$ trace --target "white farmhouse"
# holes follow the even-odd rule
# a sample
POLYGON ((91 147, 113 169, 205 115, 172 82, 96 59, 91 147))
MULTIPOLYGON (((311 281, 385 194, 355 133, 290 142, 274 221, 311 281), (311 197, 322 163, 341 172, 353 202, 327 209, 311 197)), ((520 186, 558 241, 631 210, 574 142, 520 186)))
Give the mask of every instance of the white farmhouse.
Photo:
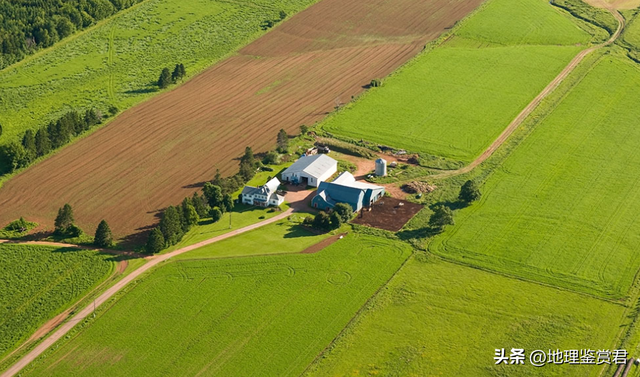
POLYGON ((321 154, 316 155, 302 157, 282 173, 281 176, 283 180, 296 184, 305 184, 309 186, 318 187, 321 181, 325 181, 337 172, 337 161, 327 155, 321 154))
POLYGON ((242 203, 252 205, 264 207, 273 206, 280 206, 284 201, 284 197, 276 193, 276 192, 281 182, 277 178, 273 178, 263 186, 257 187, 245 186, 241 194, 242 203))

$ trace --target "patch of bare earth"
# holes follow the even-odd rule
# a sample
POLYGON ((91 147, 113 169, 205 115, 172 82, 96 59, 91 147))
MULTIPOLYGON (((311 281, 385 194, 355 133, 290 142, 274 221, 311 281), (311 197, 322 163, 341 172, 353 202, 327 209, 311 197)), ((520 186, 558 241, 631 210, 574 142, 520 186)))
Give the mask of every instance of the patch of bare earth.
POLYGON ((601 8, 610 9, 625 10, 634 9, 640 7, 640 0, 582 0, 590 5, 601 8))
POLYGON ((236 173, 238 165, 237 159, 248 145, 257 153, 274 148, 277 132, 282 128, 295 135, 301 124, 314 124, 332 111, 338 97, 343 103, 362 92, 371 79, 385 77, 422 50, 426 42, 435 38, 479 5, 484 0, 323 0, 292 18, 241 50, 238 54, 220 62, 183 85, 128 110, 107 126, 69 146, 11 179, 0 188, 0 225, 22 216, 42 224, 52 224, 59 207, 66 203, 73 205, 77 224, 87 231, 92 231, 102 219, 107 219, 116 237, 137 240, 159 221, 157 216, 161 210, 191 195, 219 169, 224 174, 236 173))
POLYGON ((395 232, 401 230, 403 226, 417 214, 423 207, 422 205, 395 198, 385 197, 373 205, 370 211, 364 210, 352 222, 356 224, 363 225, 395 232))
POLYGON ((331 245, 339 240, 343 237, 349 233, 342 233, 344 234, 340 234, 327 238, 320 242, 309 247, 301 252, 301 253, 305 254, 309 254, 316 253, 331 245))

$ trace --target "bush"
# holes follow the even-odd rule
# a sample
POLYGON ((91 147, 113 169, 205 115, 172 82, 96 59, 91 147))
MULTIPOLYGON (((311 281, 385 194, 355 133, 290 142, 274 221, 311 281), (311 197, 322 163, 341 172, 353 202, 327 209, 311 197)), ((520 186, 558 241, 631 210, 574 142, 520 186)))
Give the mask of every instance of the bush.
POLYGON ((214 223, 219 221, 222 217, 223 213, 222 212, 218 207, 215 207, 210 210, 209 215, 212 219, 214 223))
POLYGON ((371 80, 371 81, 369 86, 372 87, 380 87, 381 85, 381 81, 378 79, 375 79, 371 80))
POLYGON ((352 207, 348 204, 344 203, 338 203, 334 208, 334 212, 338 214, 343 222, 347 222, 350 221, 353 215, 353 211, 352 207))
POLYGON ((472 180, 468 180, 461 188, 459 195, 459 200, 464 202, 469 203, 473 202, 477 200, 481 197, 481 193, 476 183, 472 180))
POLYGON ((12 222, 8 224, 5 228, 5 230, 10 231, 24 232, 28 230, 30 226, 30 222, 29 224, 23 217, 20 217, 20 219, 12 221, 12 222))

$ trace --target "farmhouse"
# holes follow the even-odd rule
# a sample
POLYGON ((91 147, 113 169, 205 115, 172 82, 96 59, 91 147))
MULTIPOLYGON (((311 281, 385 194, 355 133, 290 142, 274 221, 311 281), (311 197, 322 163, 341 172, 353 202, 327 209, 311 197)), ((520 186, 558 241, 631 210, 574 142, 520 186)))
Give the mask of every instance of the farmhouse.
POLYGON ((241 194, 242 203, 264 207, 281 205, 284 201, 284 197, 276 193, 276 192, 281 182, 277 178, 273 178, 263 186, 257 187, 245 186, 241 194))
POLYGON ((354 176, 348 172, 344 172, 332 182, 323 182, 319 185, 316 196, 312 200, 312 206, 319 209, 328 210, 332 208, 338 203, 345 203, 350 204, 354 211, 359 211, 364 207, 369 207, 384 196, 385 191, 383 187, 356 181, 354 176))
POLYGON ((337 172, 337 161, 323 154, 317 154, 319 155, 305 156, 302 157, 282 173, 281 176, 283 180, 296 184, 305 184, 309 186, 318 187, 321 182, 325 181, 337 172))

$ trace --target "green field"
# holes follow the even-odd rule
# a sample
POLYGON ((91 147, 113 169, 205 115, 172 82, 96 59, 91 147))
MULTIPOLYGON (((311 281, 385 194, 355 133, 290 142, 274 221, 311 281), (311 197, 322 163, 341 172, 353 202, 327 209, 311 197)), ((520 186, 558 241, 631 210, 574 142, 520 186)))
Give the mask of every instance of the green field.
POLYGON ((495 348, 523 348, 529 352, 539 349, 614 349, 619 324, 625 319, 623 306, 582 295, 509 278, 422 256, 409 261, 368 308, 324 356, 310 368, 309 376, 462 376, 476 377, 491 376, 598 376, 602 368, 582 365, 548 365, 538 368, 527 365, 494 365, 493 357, 495 348))
POLYGON ((612 298, 620 298, 626 295, 640 266, 640 216, 640 154, 637 147, 640 142, 640 129, 636 125, 640 115, 639 101, 640 70, 627 59, 606 55, 558 106, 508 158, 483 186, 484 195, 481 201, 456 214, 456 225, 434 240, 429 247, 431 251, 469 263, 576 290, 612 298))
POLYGON ((169 375, 272 376, 299 375, 342 329, 372 294, 394 274, 410 253, 410 249, 402 243, 354 234, 317 253, 200 260, 187 260, 170 263, 157 270, 124 295, 119 301, 81 333, 40 361, 28 375, 68 376, 72 374, 89 376, 104 375, 116 376, 169 375))
POLYGON ((0 244, 0 358, 29 338, 38 327, 65 309, 80 298, 101 281, 113 270, 113 263, 109 261, 111 256, 100 255, 94 251, 80 251, 76 249, 35 246, 0 244))
POLYGON ((330 234, 315 234, 308 230, 300 224, 304 217, 296 214, 290 216, 291 220, 285 219, 243 234, 239 237, 232 237, 177 256, 176 259, 214 258, 223 257, 257 255, 299 252, 327 238, 330 234))
POLYGON ((111 104, 123 110, 153 95, 156 90, 155 84, 163 67, 184 63, 189 77, 263 33, 259 25, 265 20, 277 18, 280 9, 292 14, 313 3, 316 0, 254 0, 249 3, 218 0, 148 0, 101 23, 96 27, 68 38, 52 47, 0 72, 0 122, 4 130, 1 143, 21 137, 25 129, 43 125, 73 108, 97 107, 105 113, 111 104))
POLYGON ((325 122, 322 127, 332 133, 352 138, 369 140, 416 152, 467 162, 479 155, 506 127, 517 115, 568 63, 584 46, 592 38, 574 24, 571 19, 543 0, 492 0, 479 12, 463 22, 452 38, 415 59, 386 80, 381 88, 371 90, 359 100, 325 122))

